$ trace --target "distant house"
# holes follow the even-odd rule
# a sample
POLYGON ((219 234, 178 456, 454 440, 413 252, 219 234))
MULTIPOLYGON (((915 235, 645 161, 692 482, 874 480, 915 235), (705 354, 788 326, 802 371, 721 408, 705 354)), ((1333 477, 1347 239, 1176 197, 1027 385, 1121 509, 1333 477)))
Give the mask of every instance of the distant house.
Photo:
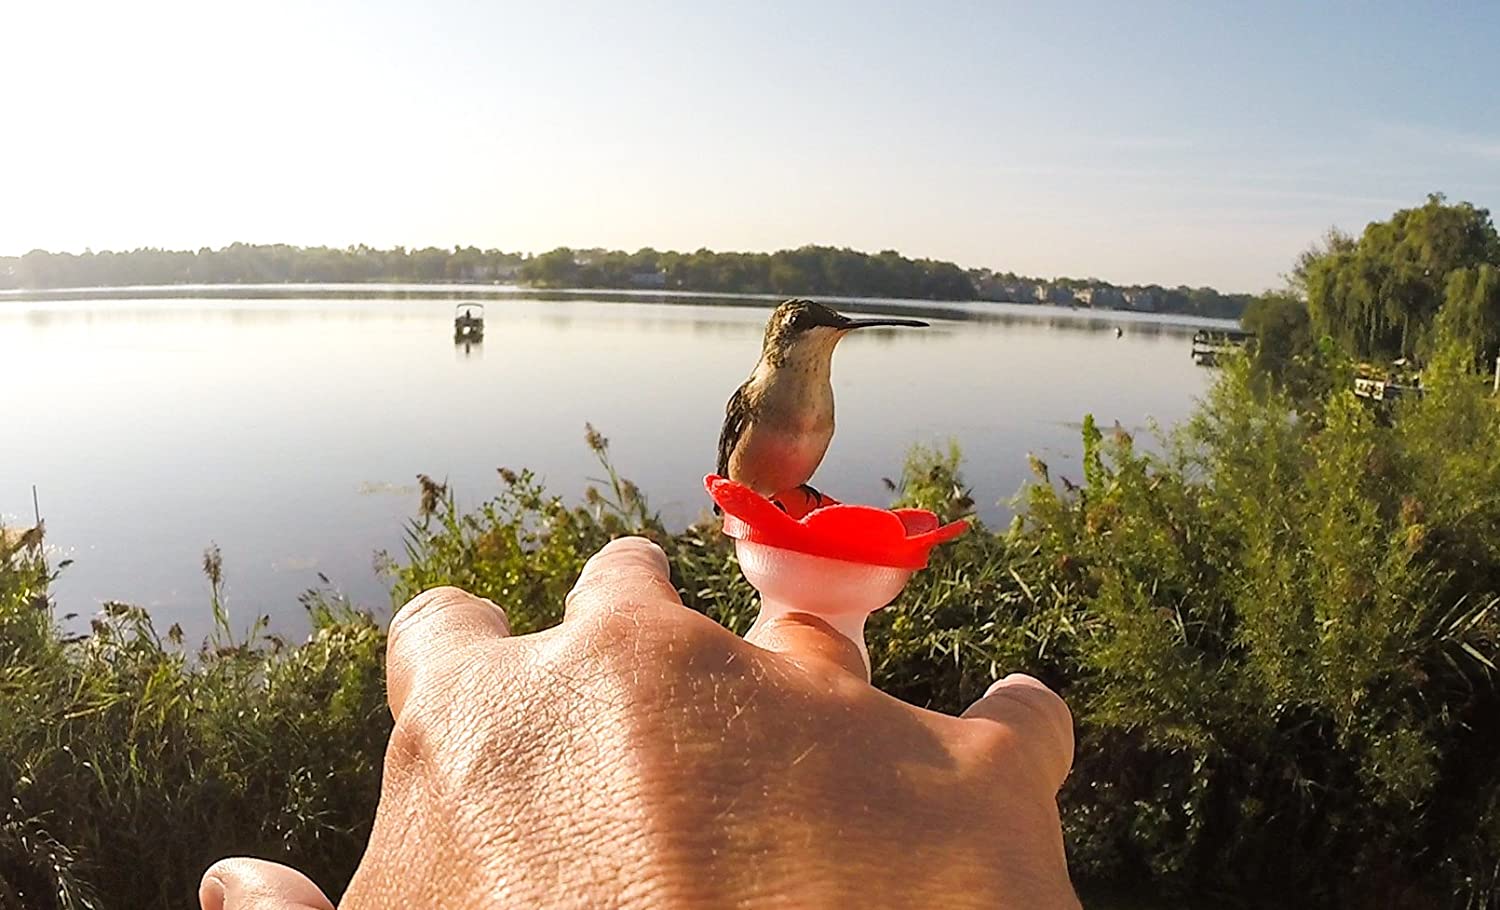
POLYGON ((1042 283, 1038 283, 1034 290, 1034 297, 1038 303, 1068 304, 1073 302, 1075 296, 1073 290, 1067 286, 1042 283))
POLYGON ((667 274, 662 270, 635 272, 629 276, 629 282, 632 287, 648 289, 666 288, 667 274))
POLYGON ((1034 285, 1028 282, 1003 278, 992 274, 980 276, 975 282, 976 292, 980 299, 999 302, 1031 302, 1034 298, 1034 285))
POLYGON ((1108 285, 1084 287, 1075 293, 1075 298, 1078 303, 1093 308, 1106 309, 1116 309, 1125 305, 1125 296, 1119 289, 1108 285))
POLYGON ((1125 300, 1130 309, 1151 312, 1156 310, 1160 302, 1156 293, 1149 289, 1133 289, 1125 293, 1125 300))
POLYGON ((1000 301, 1005 300, 1002 282, 994 275, 988 272, 974 276, 973 281, 976 294, 981 300, 1000 301))

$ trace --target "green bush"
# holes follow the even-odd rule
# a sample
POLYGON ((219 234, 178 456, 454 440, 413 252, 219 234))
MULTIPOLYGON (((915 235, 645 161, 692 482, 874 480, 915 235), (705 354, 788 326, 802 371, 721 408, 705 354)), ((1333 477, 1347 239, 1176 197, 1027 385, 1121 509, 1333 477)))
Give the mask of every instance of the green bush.
POLYGON ((1232 364, 1193 421, 1163 441, 1163 456, 1142 452, 1124 432, 1106 439, 1089 420, 1085 426, 1086 483, 1074 493, 1032 486, 1020 538, 1035 546, 1020 572, 1032 587, 1056 589, 1075 634, 1064 638, 1064 690, 1080 727, 1079 760, 1063 797, 1075 870, 1085 875, 1143 877, 1183 891, 1272 894, 1286 900, 1362 905, 1376 897, 1419 905, 1424 896, 1461 895, 1483 907, 1497 899, 1494 858, 1500 851, 1500 777, 1489 747, 1500 734, 1494 672, 1500 621, 1500 409, 1466 368, 1467 353, 1453 348, 1428 370, 1429 394, 1384 416, 1340 388, 1306 412, 1278 394, 1258 391, 1248 362, 1232 364))

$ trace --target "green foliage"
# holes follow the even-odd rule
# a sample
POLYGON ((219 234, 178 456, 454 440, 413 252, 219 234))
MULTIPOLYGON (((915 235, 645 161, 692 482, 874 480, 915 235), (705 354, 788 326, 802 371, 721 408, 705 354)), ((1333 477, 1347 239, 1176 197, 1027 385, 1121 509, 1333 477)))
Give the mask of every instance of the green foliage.
POLYGON ((934 299, 967 300, 975 296, 975 286, 967 273, 952 263, 925 259, 910 260, 891 250, 875 255, 833 247, 807 246, 770 253, 713 252, 704 248, 692 253, 660 252, 647 248, 630 254, 621 251, 556 249, 528 260, 519 272, 523 281, 545 287, 627 288, 656 287, 706 292, 895 297, 934 299))
POLYGON ((389 724, 383 689, 383 634, 368 618, 328 595, 308 595, 316 626, 308 642, 292 649, 266 636, 239 643, 217 639, 193 657, 182 651, 176 630, 163 642, 142 610, 108 603, 86 638, 63 637, 54 625, 45 590, 53 577, 38 552, 0 553, 0 856, 0 908, 175 908, 190 903, 203 869, 225 855, 247 853, 295 863, 335 892, 349 879, 368 835, 389 724))
POLYGON ((454 585, 505 606, 513 632, 521 634, 554 625, 560 618, 564 598, 587 558, 612 538, 633 533, 666 544, 670 538, 634 483, 620 477, 607 458, 608 441, 590 426, 584 437, 605 470, 607 477, 586 490, 584 504, 569 508, 559 496, 547 494, 530 470, 499 469, 502 488, 498 495, 465 512, 449 490, 422 475, 423 501, 420 516, 407 525, 404 562, 381 559, 393 582, 393 599, 397 605, 434 586, 454 585))
POLYGON ((36 249, 20 257, 0 258, 0 287, 30 289, 204 283, 209 284, 402 281, 432 282, 487 281, 513 277, 524 259, 518 254, 469 247, 379 250, 363 245, 340 248, 235 243, 216 250, 179 251, 149 248, 118 252, 53 253, 36 249))
POLYGON ((1124 433, 1109 440, 1085 422, 1086 486, 1071 494, 1032 486, 1020 536, 1036 548, 1017 570, 1031 588, 1056 589, 1075 635, 1063 637, 1060 662, 1080 735, 1079 760, 1063 798, 1075 869, 1085 875, 1143 877, 1191 891, 1270 892, 1285 901, 1362 905, 1376 896, 1420 906, 1419 896, 1462 895, 1484 907, 1497 900, 1494 858, 1500 826, 1500 772, 1483 744, 1500 735, 1494 672, 1500 624, 1500 413, 1458 348, 1434 359, 1427 398, 1403 402, 1396 420, 1382 420, 1340 386, 1318 403, 1316 421, 1303 416, 1284 393, 1257 389, 1249 363, 1233 362, 1194 421, 1162 441, 1163 456, 1141 452, 1124 433))
POLYGON ((1449 300, 1465 311, 1454 317, 1477 336, 1471 340, 1491 351, 1500 341, 1500 292, 1496 291, 1495 268, 1500 266, 1500 240, 1487 210, 1465 203, 1450 205, 1436 193, 1421 207, 1398 211, 1388 221, 1371 223, 1357 241, 1332 232, 1325 246, 1305 253, 1293 274, 1293 288, 1306 294, 1315 332, 1332 336, 1344 349, 1359 357, 1393 359, 1422 353, 1440 308, 1449 300))
POLYGON ((575 287, 580 285, 580 269, 573 251, 567 248, 558 248, 528 260, 522 267, 519 275, 524 281, 542 287, 575 287))
POLYGON ((1459 342, 1476 352, 1476 360, 1483 369, 1492 368, 1500 351, 1500 261, 1493 265, 1487 263, 1470 268, 1456 269, 1448 274, 1445 287, 1444 300, 1438 318, 1439 330, 1443 337, 1459 342))
POLYGON ((1251 356, 1254 372, 1278 387, 1304 395, 1315 390, 1322 376, 1318 366, 1318 347, 1315 343, 1307 304, 1290 292, 1270 292, 1252 299, 1241 318, 1242 327, 1255 335, 1251 356))
POLYGON ((908 453, 899 483, 892 483, 888 478, 885 483, 895 495, 894 507, 925 509, 936 513, 942 521, 948 522, 964 518, 972 519, 974 502, 969 488, 964 484, 961 473, 962 456, 957 442, 950 440, 946 448, 940 449, 917 445, 908 453))

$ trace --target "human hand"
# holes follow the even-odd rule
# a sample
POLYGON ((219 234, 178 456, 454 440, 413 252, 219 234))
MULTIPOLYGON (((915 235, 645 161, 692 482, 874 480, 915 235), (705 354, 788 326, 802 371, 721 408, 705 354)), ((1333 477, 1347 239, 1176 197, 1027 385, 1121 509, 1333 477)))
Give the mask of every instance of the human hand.
MULTIPOLYGON (((745 641, 680 604, 662 551, 643 539, 615 540, 589 561, 571 595, 560 626, 513 638, 500 608, 451 587, 426 592, 404 606, 392 622, 388 647, 388 698, 395 720, 372 838, 341 906, 348 908, 520 906, 524 907, 823 906, 1076 907, 1066 868, 1055 796, 1072 762, 1071 716, 1057 696, 1030 677, 1007 676, 957 719, 912 707, 869 686, 857 647, 817 619, 793 613, 756 626, 745 641)), ((214 866, 205 877, 204 910, 332 907, 305 878, 285 867, 234 859, 214 866)))

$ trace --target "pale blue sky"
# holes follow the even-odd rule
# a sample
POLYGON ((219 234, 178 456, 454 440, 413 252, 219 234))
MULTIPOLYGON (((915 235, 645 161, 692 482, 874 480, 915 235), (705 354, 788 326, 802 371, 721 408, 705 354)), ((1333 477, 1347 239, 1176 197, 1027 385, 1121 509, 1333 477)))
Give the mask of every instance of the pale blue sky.
POLYGON ((0 253, 256 242, 474 245, 536 251, 558 246, 767 249, 816 243, 902 251, 1020 272, 1254 290, 1276 283, 1297 252, 1333 223, 1353 231, 1436 190, 1489 207, 1500 201, 1500 3, 1004 3, 510 4, 431 0, 423 3, 4 0, 0 45, 0 253))

